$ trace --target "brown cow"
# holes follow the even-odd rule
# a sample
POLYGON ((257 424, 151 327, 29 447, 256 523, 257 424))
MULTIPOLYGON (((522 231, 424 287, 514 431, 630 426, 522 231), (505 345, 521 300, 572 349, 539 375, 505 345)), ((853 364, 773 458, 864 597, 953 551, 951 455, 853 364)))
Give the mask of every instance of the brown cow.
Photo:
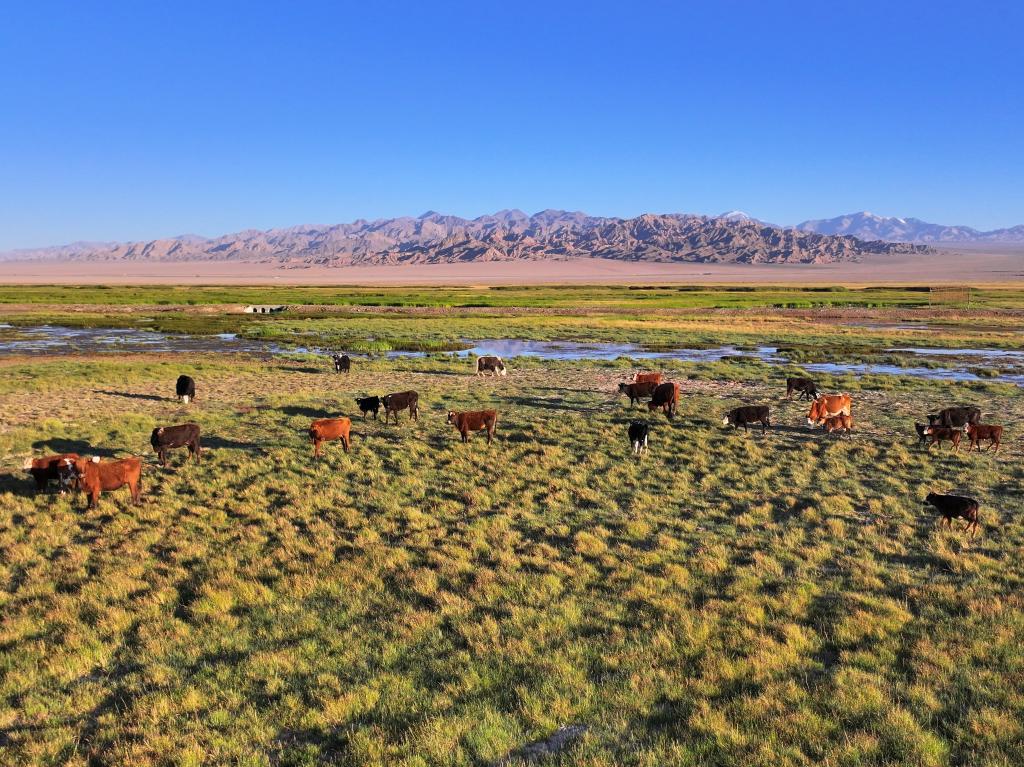
POLYGON ((852 433, 854 423, 851 415, 840 414, 825 419, 824 423, 824 427, 829 434, 836 432, 844 432, 848 434, 852 433))
POLYGON ((852 405, 852 399, 850 395, 845 393, 836 395, 822 395, 811 404, 807 419, 809 425, 823 424, 826 419, 842 414, 851 415, 852 405))
POLYGON ((959 445, 965 430, 959 427, 929 426, 924 429, 924 434, 931 437, 931 441, 927 445, 928 450, 932 446, 946 440, 950 441, 953 449, 958 452, 959 445))
POLYGON ((661 384, 663 380, 663 373, 646 373, 636 372, 633 377, 632 383, 652 383, 655 385, 661 384))
POLYGON ((650 381, 635 383, 619 383, 619 393, 628 395, 631 406, 640 401, 652 396, 658 384, 650 381))
POLYGON ((409 409, 411 417, 418 422, 418 393, 411 390, 409 391, 389 394, 380 398, 385 410, 385 424, 387 424, 391 413, 395 418, 396 426, 398 422, 398 412, 405 409, 409 409))
POLYGON ((497 410, 491 410, 458 412, 454 411, 448 411, 447 423, 455 426, 461 435, 462 442, 467 443, 469 439, 469 432, 487 429, 487 444, 491 443, 496 426, 497 416, 497 410))
POLYGON ((666 382, 658 385, 652 395, 652 399, 648 404, 648 408, 652 411, 661 408, 665 413, 669 419, 673 419, 676 414, 679 400, 680 390, 680 384, 671 382, 666 382))
POLYGON ((350 419, 346 417, 320 419, 313 421, 308 431, 313 447, 313 460, 320 458, 320 447, 323 442, 341 439, 346 454, 349 450, 350 444, 350 419))
POLYGON ((73 453, 68 453, 47 456, 35 459, 27 458, 22 468, 33 477, 36 483, 36 493, 46 491, 50 480, 58 480, 60 487, 60 493, 64 494, 67 488, 62 471, 66 460, 76 461, 80 455, 73 453))
POLYGON ((99 457, 73 459, 64 461, 64 471, 77 479, 81 490, 89 496, 88 508, 95 508, 102 491, 112 491, 128 485, 133 504, 140 505, 142 459, 138 457, 133 456, 128 458, 101 462, 99 457))
POLYGON ((966 432, 970 440, 969 452, 975 448, 981 451, 980 444, 981 440, 990 440, 989 449, 993 449, 997 453, 1001 443, 1001 438, 1004 428, 1000 425, 975 424, 971 423, 966 426, 966 432))

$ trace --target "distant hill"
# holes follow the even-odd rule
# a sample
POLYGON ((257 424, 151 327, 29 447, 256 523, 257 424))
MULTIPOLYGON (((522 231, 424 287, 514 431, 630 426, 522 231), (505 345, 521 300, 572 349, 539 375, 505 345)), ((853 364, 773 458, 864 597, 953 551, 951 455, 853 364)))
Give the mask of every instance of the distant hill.
POLYGON ((924 251, 921 246, 882 242, 779 228, 734 212, 716 218, 682 214, 647 214, 628 219, 590 216, 579 212, 545 210, 530 216, 518 210, 507 210, 469 220, 430 211, 420 216, 320 226, 309 225, 263 231, 250 230, 211 239, 193 235, 144 242, 88 244, 17 251, 0 256, 9 259, 49 259, 123 261, 239 261, 274 262, 284 266, 324 265, 329 266, 450 263, 580 258, 585 257, 641 261, 727 262, 742 263, 825 263, 858 260, 867 255, 924 251))
POLYGON ((829 235, 849 235, 862 239, 895 242, 951 243, 990 242, 1024 242, 1024 225, 988 231, 981 231, 965 226, 949 226, 929 223, 915 218, 882 217, 865 211, 828 219, 810 220, 797 225, 796 230, 829 235))

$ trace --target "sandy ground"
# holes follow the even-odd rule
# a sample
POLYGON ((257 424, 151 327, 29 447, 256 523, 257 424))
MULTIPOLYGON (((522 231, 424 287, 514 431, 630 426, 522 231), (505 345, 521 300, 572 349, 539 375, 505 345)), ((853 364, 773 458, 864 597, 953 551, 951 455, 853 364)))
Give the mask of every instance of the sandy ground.
POLYGON ((922 255, 880 256, 858 263, 811 265, 751 265, 683 263, 642 263, 597 259, 579 259, 545 262, 510 262, 334 268, 283 268, 269 263, 217 262, 146 263, 134 262, 0 262, 0 284, 113 284, 304 285, 489 285, 572 283, 611 284, 661 283, 721 284, 736 283, 787 284, 841 284, 848 285, 968 283, 974 285, 1024 281, 1024 246, 968 247, 922 255))

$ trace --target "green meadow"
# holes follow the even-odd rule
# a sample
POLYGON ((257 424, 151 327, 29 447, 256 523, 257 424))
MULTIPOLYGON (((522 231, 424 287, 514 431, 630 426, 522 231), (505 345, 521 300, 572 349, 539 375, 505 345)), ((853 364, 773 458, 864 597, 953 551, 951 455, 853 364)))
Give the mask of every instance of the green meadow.
MULTIPOLYGON (((243 334, 353 349, 394 340, 429 352, 424 358, 357 357, 347 377, 318 355, 143 354, 0 357, 0 764, 21 765, 666 765, 1001 766, 1024 764, 1024 399, 1018 386, 991 381, 956 383, 901 376, 815 376, 823 390, 851 392, 856 432, 844 439, 806 428, 806 403, 786 401, 784 377, 802 372, 750 359, 653 365, 683 386, 678 419, 632 407, 616 390, 639 363, 512 359, 507 378, 476 378, 471 363, 439 352, 462 339, 515 337, 619 341, 651 345, 784 345, 797 363, 842 358, 923 364, 884 350, 906 345, 1019 347, 1018 297, 993 290, 982 327, 966 312, 925 318, 940 327, 930 332, 794 318, 774 304, 809 300, 807 291, 717 292, 661 288, 644 300, 622 288, 490 290, 475 302, 507 299, 524 311, 403 312, 413 306, 470 308, 467 291, 295 289, 141 289, 3 288, 0 322, 26 326, 41 321, 243 334), (21 466, 25 457, 69 450, 95 456, 143 455, 143 505, 132 507, 126 489, 106 493, 93 511, 81 495, 36 494, 21 466), (1008 430, 999 454, 920 448, 912 424, 938 407, 969 401, 1008 430), (162 470, 148 444, 155 425, 198 422, 205 438, 202 463, 186 463, 183 450, 162 470), (922 500, 928 492, 963 492, 981 501, 981 530, 972 542, 957 523, 945 530, 922 500), (361 420, 353 397, 407 389, 420 392, 419 422, 361 420), (383 311, 298 312, 257 319, 188 305, 258 302, 366 305, 377 299, 383 311), (313 418, 339 415, 354 419, 351 453, 333 443, 315 465, 305 430, 313 418), (495 444, 476 434, 466 446, 444 419, 449 408, 499 410, 495 444), (774 427, 767 435, 722 427, 722 412, 741 403, 771 404, 774 427), (650 451, 640 459, 631 456, 625 430, 633 417, 652 423, 650 451), (180 373, 196 378, 198 402, 182 407, 172 394, 180 373), (526 749, 564 728, 579 735, 538 755, 526 749), (150 312, 162 300, 181 307, 150 312)), ((927 295, 886 288, 880 311, 926 312, 927 295)), ((835 297, 864 310, 869 291, 834 290, 835 297)))

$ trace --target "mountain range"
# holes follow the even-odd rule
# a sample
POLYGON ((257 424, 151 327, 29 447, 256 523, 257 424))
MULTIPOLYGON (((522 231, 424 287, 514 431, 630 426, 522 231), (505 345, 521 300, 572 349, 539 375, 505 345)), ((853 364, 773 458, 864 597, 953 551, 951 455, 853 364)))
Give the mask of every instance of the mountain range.
POLYGON ((810 220, 797 225, 796 230, 829 235, 848 235, 867 240, 881 240, 891 242, 954 243, 989 242, 1024 243, 1024 225, 987 231, 982 231, 966 226, 952 226, 929 223, 916 218, 883 217, 864 211, 828 219, 810 220))
POLYGON ((319 226, 308 225, 264 231, 250 230, 215 238, 190 235, 144 242, 110 243, 77 243, 66 246, 14 251, 0 255, 4 260, 189 261, 232 261, 271 262, 286 267, 451 263, 526 260, 554 260, 585 257, 635 261, 763 263, 825 263, 860 260, 866 255, 923 252, 926 246, 861 239, 843 234, 827 234, 769 225, 736 211, 714 217, 683 214, 647 214, 631 218, 597 217, 578 212, 546 210, 530 216, 516 209, 470 219, 430 212, 417 216, 319 226))

